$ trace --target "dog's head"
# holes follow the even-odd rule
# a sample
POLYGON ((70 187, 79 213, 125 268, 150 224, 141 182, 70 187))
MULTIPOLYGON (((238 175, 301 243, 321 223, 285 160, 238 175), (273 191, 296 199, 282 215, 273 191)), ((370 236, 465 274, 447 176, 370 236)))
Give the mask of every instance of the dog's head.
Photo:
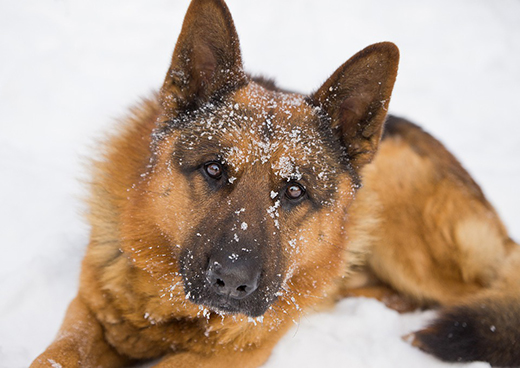
POLYGON ((166 240, 171 253, 153 259, 164 266, 164 274, 179 272, 188 300, 221 312, 260 316, 281 296, 296 290, 291 299, 313 295, 332 279, 342 274, 347 236, 344 232, 348 208, 359 185, 360 168, 370 161, 377 150, 390 97, 397 71, 398 51, 392 43, 381 43, 368 47, 346 62, 311 96, 276 91, 269 83, 254 81, 244 73, 237 35, 228 9, 221 0, 193 0, 186 16, 160 96, 163 112, 153 138, 153 155, 146 181, 142 205, 150 219, 150 233, 156 233, 166 240))

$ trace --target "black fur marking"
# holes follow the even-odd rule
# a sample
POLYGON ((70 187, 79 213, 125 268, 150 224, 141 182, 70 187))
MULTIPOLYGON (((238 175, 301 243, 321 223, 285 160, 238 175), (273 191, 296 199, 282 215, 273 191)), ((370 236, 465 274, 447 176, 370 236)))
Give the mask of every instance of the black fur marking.
POLYGON ((405 119, 389 114, 385 122, 383 132, 382 139, 390 138, 390 137, 403 135, 406 130, 413 129, 419 130, 427 134, 423 131, 421 127, 405 119))
POLYGON ((517 302, 508 303, 489 300, 469 306, 459 306, 447 310, 427 328, 416 333, 415 336, 417 345, 423 350, 434 355, 443 360, 456 362, 485 361, 496 367, 520 367, 520 345, 519 316, 520 307, 517 302))

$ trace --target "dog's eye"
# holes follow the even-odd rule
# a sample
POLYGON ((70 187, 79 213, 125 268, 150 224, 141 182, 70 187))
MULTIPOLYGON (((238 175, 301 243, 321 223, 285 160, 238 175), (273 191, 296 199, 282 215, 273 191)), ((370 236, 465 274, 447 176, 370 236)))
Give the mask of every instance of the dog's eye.
POLYGON ((223 170, 222 165, 216 162, 210 162, 205 165, 205 170, 209 177, 210 177, 217 180, 221 178, 223 173, 223 170))
POLYGON ((295 200, 301 198, 305 193, 305 189, 299 184, 295 183, 291 183, 289 187, 287 188, 285 193, 288 198, 292 200, 295 200))

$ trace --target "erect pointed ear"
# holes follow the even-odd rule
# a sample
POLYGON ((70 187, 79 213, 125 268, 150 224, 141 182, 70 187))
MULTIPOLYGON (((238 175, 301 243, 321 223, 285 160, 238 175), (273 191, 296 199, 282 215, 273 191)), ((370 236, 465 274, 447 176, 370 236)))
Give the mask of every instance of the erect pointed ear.
POLYGON ((179 110, 189 108, 196 108, 213 97, 238 87, 246 82, 247 78, 243 70, 237 33, 229 10, 223 0, 192 0, 184 20, 183 26, 174 51, 171 64, 163 85, 160 96, 162 105, 167 115, 175 116, 179 110))
POLYGON ((324 84, 320 89, 311 96, 311 101, 322 108, 330 119, 331 126, 339 136, 347 150, 348 157, 354 169, 359 170, 362 166, 371 161, 378 147, 380 141, 392 90, 397 74, 399 55, 398 49, 393 43, 385 42, 372 45, 359 52, 339 68, 324 84))

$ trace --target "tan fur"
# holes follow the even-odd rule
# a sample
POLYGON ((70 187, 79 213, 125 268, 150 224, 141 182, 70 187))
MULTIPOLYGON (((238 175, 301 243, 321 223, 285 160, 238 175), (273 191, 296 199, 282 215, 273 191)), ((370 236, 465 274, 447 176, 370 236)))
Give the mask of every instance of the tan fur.
POLYGON ((453 305, 493 293, 503 296, 511 285, 517 285, 518 250, 479 188, 459 164, 435 139, 411 124, 391 118, 384 139, 380 142, 388 103, 397 72, 398 50, 387 42, 368 47, 341 66, 316 93, 308 97, 276 90, 271 83, 251 81, 242 69, 238 40, 227 8, 221 0, 194 0, 190 7, 162 90, 140 104, 121 124, 120 131, 106 142, 102 159, 94 164, 89 220, 93 229, 82 267, 80 291, 70 307, 58 338, 31 366, 46 367, 51 360, 68 367, 89 366, 119 367, 136 360, 163 357, 157 367, 258 367, 268 359, 271 350, 295 320, 308 311, 326 308, 344 295, 367 295, 384 300, 389 306, 404 311, 416 306, 453 305), (208 256, 201 247, 217 240, 194 244, 196 237, 211 237, 233 222, 248 224, 252 237, 264 238, 261 251, 268 255, 262 269, 263 277, 283 281, 270 307, 258 318, 219 312, 189 299, 180 263, 188 250, 197 260, 208 256), (200 173, 199 165, 215 161, 215 141, 230 180, 219 190, 209 188, 208 179, 200 173), (283 186, 298 179, 309 191, 309 199, 287 209, 279 209, 283 186), (211 111, 210 124, 204 115, 205 107, 211 111), (360 176, 365 186, 356 191, 360 176))

